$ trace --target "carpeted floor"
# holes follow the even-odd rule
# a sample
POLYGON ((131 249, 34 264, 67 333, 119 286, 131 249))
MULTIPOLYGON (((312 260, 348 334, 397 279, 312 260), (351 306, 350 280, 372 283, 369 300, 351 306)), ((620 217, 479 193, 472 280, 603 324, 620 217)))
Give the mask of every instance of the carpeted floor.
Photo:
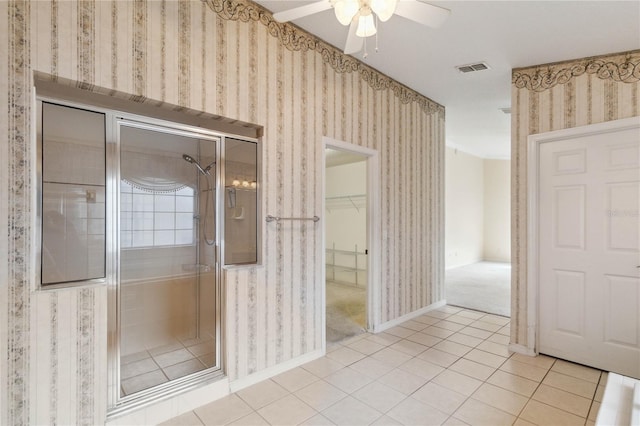
POLYGON ((510 289, 511 273, 511 264, 496 262, 480 262, 477 263, 447 270, 445 274, 445 295, 448 305, 456 306, 509 317, 510 313, 511 293, 510 289))
POLYGON ((345 339, 365 332, 366 314, 366 290, 345 285, 327 282, 326 287, 327 292, 326 297, 327 310, 326 317, 326 341, 329 343, 341 341, 345 339))

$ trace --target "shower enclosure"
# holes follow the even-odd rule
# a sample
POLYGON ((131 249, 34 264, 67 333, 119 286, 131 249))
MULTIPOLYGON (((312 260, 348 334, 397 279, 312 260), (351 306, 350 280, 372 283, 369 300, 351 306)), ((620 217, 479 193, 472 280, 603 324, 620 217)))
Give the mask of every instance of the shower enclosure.
POLYGON ((142 397, 145 393, 162 391, 162 385, 171 386, 220 365, 219 337, 219 298, 216 272, 217 252, 216 187, 218 179, 217 163, 219 144, 218 138, 181 130, 119 119, 117 124, 120 155, 119 202, 120 265, 118 298, 119 312, 119 394, 121 400, 142 397))

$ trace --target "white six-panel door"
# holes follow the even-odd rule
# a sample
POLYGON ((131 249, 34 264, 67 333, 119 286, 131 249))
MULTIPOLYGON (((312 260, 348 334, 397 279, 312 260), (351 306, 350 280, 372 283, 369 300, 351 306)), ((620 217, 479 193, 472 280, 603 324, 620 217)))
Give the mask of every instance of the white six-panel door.
POLYGON ((640 377, 640 129, 636 127, 545 142, 539 144, 538 197, 538 246, 539 352, 634 377, 640 377))

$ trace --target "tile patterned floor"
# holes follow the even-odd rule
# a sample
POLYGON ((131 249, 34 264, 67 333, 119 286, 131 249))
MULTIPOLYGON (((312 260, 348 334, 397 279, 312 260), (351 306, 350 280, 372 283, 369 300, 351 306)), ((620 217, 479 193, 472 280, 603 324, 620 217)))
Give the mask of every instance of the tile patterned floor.
POLYGON ((547 356, 530 357, 510 353, 507 349, 509 337, 509 318, 446 306, 379 334, 364 334, 328 347, 326 356, 170 420, 165 425, 476 425, 593 425, 601 402, 607 373, 547 356))

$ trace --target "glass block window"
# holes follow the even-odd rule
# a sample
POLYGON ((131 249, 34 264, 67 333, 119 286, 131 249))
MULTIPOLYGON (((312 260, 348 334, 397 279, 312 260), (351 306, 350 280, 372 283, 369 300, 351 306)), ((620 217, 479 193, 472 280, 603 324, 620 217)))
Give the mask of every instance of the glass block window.
POLYGON ((121 180, 120 221, 121 249, 195 245, 194 225, 195 205, 195 190, 188 185, 174 192, 150 192, 137 188, 126 181, 121 180))

